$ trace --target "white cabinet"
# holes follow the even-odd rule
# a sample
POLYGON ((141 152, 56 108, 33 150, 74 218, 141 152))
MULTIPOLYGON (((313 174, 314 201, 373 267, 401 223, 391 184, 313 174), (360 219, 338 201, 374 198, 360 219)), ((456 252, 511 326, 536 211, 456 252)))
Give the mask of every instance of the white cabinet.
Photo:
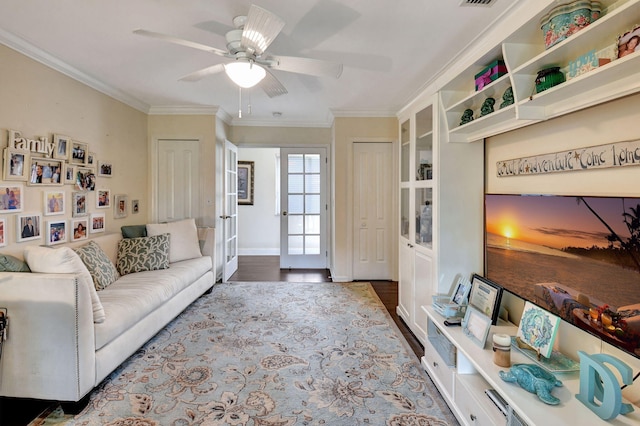
POLYGON ((640 91, 640 81, 637 77, 637 71, 640 67, 640 51, 618 59, 542 92, 535 94, 535 79, 539 71, 550 66, 560 66, 566 73, 569 63, 594 49, 600 56, 615 57, 615 46, 617 37, 637 25, 640 14, 640 0, 622 0, 615 2, 606 2, 609 6, 601 18, 549 49, 545 49, 540 24, 541 19, 556 3, 534 15, 528 23, 503 39, 502 43, 491 48, 471 67, 445 84, 440 93, 446 117, 446 129, 452 142, 470 142, 525 126, 595 105, 640 91), (509 72, 479 91, 475 91, 474 76, 495 59, 503 59, 509 72), (479 114, 482 103, 489 97, 495 98, 495 112, 483 116, 479 114), (509 86, 513 89, 514 101, 512 105, 500 108, 503 94, 509 86), (466 109, 473 109, 475 120, 461 125, 461 117, 466 109))

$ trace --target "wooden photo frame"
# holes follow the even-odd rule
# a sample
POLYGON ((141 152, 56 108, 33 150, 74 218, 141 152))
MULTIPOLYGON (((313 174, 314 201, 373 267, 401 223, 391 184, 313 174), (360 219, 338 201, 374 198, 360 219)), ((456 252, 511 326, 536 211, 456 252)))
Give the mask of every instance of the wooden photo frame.
POLYGON ((5 181, 27 181, 29 175, 30 155, 29 151, 20 150, 12 148, 4 148, 4 164, 3 177, 5 181))
POLYGON ((469 305, 473 307, 491 319, 491 324, 495 325, 497 321, 502 293, 502 287, 486 278, 474 273, 471 282, 471 290, 469 296, 469 305))
POLYGON ((29 168, 28 185, 33 186, 56 185, 62 185, 62 177, 64 161, 50 158, 30 157, 29 168))
POLYGON ((62 189, 58 191, 44 191, 44 216, 55 215, 61 215, 65 214, 65 193, 62 189))
POLYGON ((45 239, 46 245, 55 245, 65 243, 67 240, 67 220, 58 220, 56 221, 47 221, 46 226, 45 239))
POLYGON ((89 224, 89 219, 85 217, 78 219, 73 219, 71 223, 71 241, 77 241, 84 240, 88 238, 89 228, 88 230, 89 224))
POLYGON ((98 163, 98 176, 103 177, 111 177, 113 172, 113 167, 111 162, 107 161, 101 161, 99 162, 98 163))
POLYGON ((128 216, 128 195, 119 194, 114 196, 114 218, 118 219, 120 218, 124 218, 128 216))
POLYGON ((20 184, 9 184, 5 185, 0 185, 0 213, 12 213, 21 212, 23 208, 24 187, 20 184))
POLYGON ((108 189, 97 189, 96 192, 96 208, 103 209, 105 209, 111 207, 111 191, 108 189))
POLYGON ((95 189, 96 179, 95 172, 93 169, 85 167, 76 167, 76 175, 75 186, 77 190, 82 191, 94 191, 95 189))
POLYGON ((94 213, 90 215, 89 232, 93 234, 94 233, 100 233, 105 232, 106 225, 105 224, 105 213, 94 213))
POLYGON ((238 181, 237 186, 237 199, 238 205, 254 205, 254 161, 238 161, 237 168, 237 177, 238 181))
POLYGON ((40 214, 36 213, 26 214, 17 216, 16 224, 17 232, 17 242, 21 242, 40 239, 42 234, 42 218, 40 214))
POLYGON ((72 192, 72 216, 75 217, 85 216, 88 214, 87 205, 87 192, 72 192))
POLYGON ((7 235, 6 231, 7 229, 7 220, 5 217, 1 217, 0 220, 0 247, 3 247, 7 245, 7 235))
POLYGON ((72 142, 70 137, 58 134, 54 134, 54 140, 53 138, 54 145, 53 158, 58 159, 64 160, 68 160, 70 156, 70 153, 72 142))
POLYGON ((86 165, 88 158, 89 154, 88 149, 88 145, 89 144, 75 141, 71 141, 71 150, 69 158, 69 163, 77 165, 86 165))
POLYGON ((465 312, 465 316, 462 322, 462 332, 481 348, 484 348, 491 325, 491 318, 487 316, 483 313, 471 306, 469 306, 465 312))

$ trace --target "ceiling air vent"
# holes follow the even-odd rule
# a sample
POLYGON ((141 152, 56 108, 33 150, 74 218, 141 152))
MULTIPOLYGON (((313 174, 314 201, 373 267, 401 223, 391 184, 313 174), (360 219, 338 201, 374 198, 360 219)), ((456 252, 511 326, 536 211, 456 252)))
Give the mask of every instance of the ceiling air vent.
POLYGON ((496 1, 494 0, 461 0, 460 2, 460 6, 490 6, 496 1))

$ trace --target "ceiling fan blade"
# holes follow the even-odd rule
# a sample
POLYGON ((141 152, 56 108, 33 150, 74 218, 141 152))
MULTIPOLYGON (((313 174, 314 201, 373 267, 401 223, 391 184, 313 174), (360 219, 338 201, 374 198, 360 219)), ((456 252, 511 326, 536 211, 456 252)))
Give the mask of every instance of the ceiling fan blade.
POLYGON ((205 51, 216 54, 222 56, 228 56, 227 51, 188 40, 180 39, 175 37, 160 33, 150 31, 142 29, 138 29, 133 31, 133 33, 139 35, 153 38, 180 45, 205 51))
POLYGON ((242 34, 241 44, 245 47, 253 50, 257 56, 261 55, 278 35, 286 23, 280 18, 274 14, 262 8, 255 5, 251 5, 247 17, 242 34))
POLYGON ((207 76, 214 74, 219 73, 225 70, 224 64, 217 64, 200 70, 182 77, 178 80, 182 81, 186 81, 193 82, 198 81, 207 76))
POLYGON ((284 56, 275 56, 268 58, 268 59, 277 61, 271 68, 289 72, 305 74, 322 77, 328 76, 332 77, 339 78, 343 70, 343 65, 340 63, 336 63, 314 59, 298 57, 284 56))
POLYGON ((266 68, 266 75, 264 79, 260 82, 260 86, 270 98, 271 98, 289 93, 286 89, 278 79, 266 68))

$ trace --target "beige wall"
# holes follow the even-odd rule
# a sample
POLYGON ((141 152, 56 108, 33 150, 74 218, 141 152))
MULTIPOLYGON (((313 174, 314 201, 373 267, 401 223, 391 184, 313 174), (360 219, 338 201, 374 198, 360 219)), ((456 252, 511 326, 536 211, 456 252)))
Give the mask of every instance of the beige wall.
MULTIPOLYGON (((335 281, 352 280, 352 255, 353 247, 351 235, 351 219, 349 215, 352 210, 352 201, 349 196, 352 192, 348 189, 351 184, 352 154, 353 142, 364 142, 397 141, 399 131, 397 117, 388 117, 386 118, 336 118, 334 124, 334 142, 332 153, 334 192, 332 201, 334 226, 332 252, 332 276, 335 281)), ((397 267, 394 276, 397 280, 397 267)), ((397 247, 394 247, 394 253, 397 253, 397 247)))
POLYGON ((235 126, 230 129, 230 133, 229 140, 238 146, 262 146, 277 147, 291 145, 299 146, 308 145, 329 145, 331 142, 331 129, 327 128, 295 127, 272 127, 250 126, 235 126))
MULTIPOLYGON (((113 165, 113 178, 97 177, 97 188, 109 188, 112 194, 127 194, 130 201, 137 198, 140 202, 140 213, 121 219, 113 219, 113 209, 95 209, 95 192, 90 192, 88 196, 89 212, 104 212, 106 216, 106 232, 119 232, 122 225, 146 223, 149 210, 148 193, 147 118, 145 114, 24 56, 0 44, 0 91, 2 98, 0 105, 0 147, 7 147, 7 129, 19 130, 25 138, 36 139, 40 136, 52 137, 52 133, 60 133, 82 142, 89 144, 89 151, 95 152, 97 160, 111 161, 113 165)), ((24 213, 43 214, 43 191, 62 188, 66 195, 66 213, 62 216, 43 216, 43 220, 71 219, 70 197, 74 190, 72 185, 29 187, 25 183, 24 213)), ((3 248, 3 252, 21 252, 27 244, 44 244, 44 239, 16 244, 16 217, 22 213, 0 215, 7 218, 7 247, 3 248)))

